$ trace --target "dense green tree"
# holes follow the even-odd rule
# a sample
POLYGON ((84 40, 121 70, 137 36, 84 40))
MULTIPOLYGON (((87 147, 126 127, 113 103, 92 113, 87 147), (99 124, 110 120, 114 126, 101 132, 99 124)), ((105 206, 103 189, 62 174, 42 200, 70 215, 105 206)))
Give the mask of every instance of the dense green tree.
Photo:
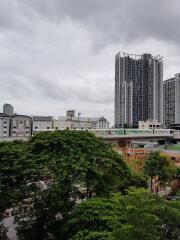
POLYGON ((148 177, 142 173, 137 172, 133 172, 132 170, 131 175, 129 181, 129 185, 130 187, 133 186, 141 188, 147 188, 148 186, 148 177))
POLYGON ((113 151, 111 146, 107 144, 101 139, 86 131, 60 131, 40 133, 35 136, 28 143, 22 142, 0 143, 0 166, 2 170, 0 176, 0 192, 2 200, 0 207, 1 213, 8 207, 16 206, 16 218, 19 228, 19 236, 22 240, 25 234, 26 239, 45 237, 50 229, 55 228, 57 220, 59 217, 62 226, 68 217, 69 213, 78 202, 93 196, 107 196, 112 191, 123 191, 128 187, 131 174, 128 168, 119 155, 113 151))
POLYGON ((79 184, 86 189, 86 197, 90 197, 94 192, 98 195, 105 194, 112 190, 115 190, 119 188, 125 188, 124 183, 130 174, 128 169, 119 155, 112 150, 112 148, 101 139, 97 138, 92 134, 88 132, 70 131, 57 131, 52 133, 40 134, 34 137, 31 142, 32 146, 32 151, 38 160, 45 159, 46 163, 53 174, 58 176, 61 175, 61 181, 67 180, 72 181, 74 186, 79 184))
POLYGON ((68 222, 68 227, 65 235, 67 240, 68 239, 85 239, 85 237, 88 239, 101 239, 101 238, 98 237, 100 236, 104 237, 102 239, 106 239, 111 239, 111 234, 113 230, 113 223, 114 225, 118 221, 117 210, 119 206, 118 204, 119 196, 116 196, 117 199, 113 198, 108 199, 104 198, 93 198, 83 202, 77 206, 73 212, 70 217, 70 219, 68 222), (96 236, 96 238, 92 238, 92 236, 96 236))
MULTIPOLYGON (((113 151, 111 146, 105 143, 101 138, 97 138, 91 133, 84 131, 67 131, 60 131, 41 133, 35 136, 28 142, 18 142, 0 143, 0 218, 3 218, 3 213, 6 208, 13 207, 16 223, 18 223, 18 235, 19 239, 31 240, 32 239, 36 240, 48 238, 50 234, 57 239, 88 240, 145 239, 155 239, 170 240, 178 239, 179 231, 179 207, 178 203, 167 203, 143 189, 134 189, 127 191, 130 186, 146 187, 146 177, 142 174, 131 173, 129 169, 119 154, 113 151)), ((164 180, 171 170, 165 171, 159 166, 159 176, 164 180)), ((1 233, 5 234, 3 227, 1 233)), ((169 167, 169 165, 161 164, 164 166, 169 167)))
POLYGON ((2 142, 4 143, 0 143, 0 200, 1 198, 0 205, 0 214, 2 214, 2 212, 5 208, 9 207, 18 200, 19 196, 22 192, 21 193, 22 188, 20 187, 23 179, 27 173, 23 172, 25 171, 24 166, 22 163, 24 159, 24 155, 23 152, 25 152, 24 145, 23 143, 19 142, 6 142, 8 143, 2 142))
POLYGON ((114 194, 109 198, 94 198, 81 203, 75 208, 67 225, 66 232, 67 239, 78 240, 88 239, 119 240, 139 239, 156 240, 178 240, 180 235, 180 230, 179 226, 180 220, 180 214, 179 207, 180 201, 173 202, 169 202, 154 195, 143 189, 130 189, 126 195, 114 194))
POLYGON ((2 222, 0 222, 0 239, 3 240, 8 240, 8 238, 6 234, 7 232, 7 230, 4 226, 2 222))
POLYGON ((176 172, 176 167, 171 164, 169 159, 166 155, 162 154, 158 151, 154 152, 152 152, 148 157, 145 162, 144 171, 144 173, 150 177, 150 184, 151 192, 153 189, 153 180, 156 180, 155 188, 156 194, 158 191, 158 186, 159 184, 162 185, 166 183, 167 181, 172 180, 176 172))
POLYGON ((161 204, 157 210, 156 208, 157 214, 161 220, 161 230, 162 228, 161 235, 161 239, 164 240, 180 240, 180 200, 176 200, 178 201, 171 201, 167 202, 166 200, 166 204, 161 204))

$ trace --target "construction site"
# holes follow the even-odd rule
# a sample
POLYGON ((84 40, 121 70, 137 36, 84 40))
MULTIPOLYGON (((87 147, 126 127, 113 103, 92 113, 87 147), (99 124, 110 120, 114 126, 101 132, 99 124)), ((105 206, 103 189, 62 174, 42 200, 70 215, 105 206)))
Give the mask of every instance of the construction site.
POLYGON ((154 151, 159 151, 168 156, 173 164, 178 167, 180 167, 180 151, 173 151, 161 149, 154 149, 136 148, 124 147, 114 146, 114 149, 123 156, 123 158, 131 169, 136 172, 142 172, 143 170, 144 165, 145 161, 150 153, 154 151))

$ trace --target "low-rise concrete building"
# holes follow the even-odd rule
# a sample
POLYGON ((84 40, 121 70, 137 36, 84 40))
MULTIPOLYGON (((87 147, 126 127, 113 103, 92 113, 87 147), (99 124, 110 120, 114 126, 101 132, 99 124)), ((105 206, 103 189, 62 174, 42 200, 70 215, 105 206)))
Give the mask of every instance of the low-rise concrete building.
POLYGON ((68 129, 108 129, 109 127, 109 122, 106 118, 102 117, 95 117, 97 118, 89 117, 80 117, 80 113, 76 118, 75 114, 74 116, 66 114, 68 115, 60 117, 57 119, 53 121, 53 128, 57 130, 68 129))
POLYGON ((28 116, 24 115, 15 115, 11 117, 11 129, 10 133, 11 137, 28 137, 32 135, 32 118, 28 116))
POLYGON ((33 116, 33 133, 35 132, 48 130, 49 128, 49 130, 53 128, 53 117, 51 116, 33 116))
POLYGON ((139 129, 160 129, 162 127, 162 123, 160 123, 156 121, 152 121, 148 120, 150 121, 139 121, 139 129))
POLYGON ((2 138, 9 137, 10 135, 10 117, 7 115, 3 113, 0 113, 0 138, 2 138))

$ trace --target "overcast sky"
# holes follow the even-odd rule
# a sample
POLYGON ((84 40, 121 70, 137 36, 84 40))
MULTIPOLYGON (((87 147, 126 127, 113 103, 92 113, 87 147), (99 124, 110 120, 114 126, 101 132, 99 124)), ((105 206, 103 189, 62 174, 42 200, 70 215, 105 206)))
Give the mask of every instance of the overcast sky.
POLYGON ((15 107, 15 111, 22 114, 49 115, 64 115, 67 109, 75 109, 83 114, 81 116, 104 116, 113 122, 114 110, 114 57, 117 51, 141 54, 145 52, 164 56, 164 79, 171 77, 180 70, 180 0, 174 0, 81 0, 0 0, 0 108, 2 112, 2 104, 6 102, 10 103, 15 107))

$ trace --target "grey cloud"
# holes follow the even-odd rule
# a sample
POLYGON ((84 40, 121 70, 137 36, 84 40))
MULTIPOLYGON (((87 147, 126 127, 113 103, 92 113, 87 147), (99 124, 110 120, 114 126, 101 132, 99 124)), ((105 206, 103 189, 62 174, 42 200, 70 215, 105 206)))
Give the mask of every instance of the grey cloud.
POLYGON ((28 83, 27 85, 27 82, 25 82, 23 77, 11 74, 0 74, 1 84, 1 94, 9 97, 10 98, 18 98, 18 99, 22 98, 26 98, 26 95, 27 97, 30 91, 30 87, 28 83))
MULTIPOLYGON (((1 86, 3 90, 4 94, 8 94, 10 98, 17 98, 28 99, 35 96, 39 98, 36 99, 51 99, 51 100, 64 102, 69 101, 90 102, 98 104, 107 104, 112 103, 112 94, 111 89, 106 86, 101 85, 101 84, 94 87, 90 84, 84 83, 78 85, 78 87, 67 84, 63 84, 59 85, 57 80, 56 83, 51 79, 47 79, 46 77, 33 75, 29 76, 25 76, 17 75, 17 76, 5 74, 4 75, 0 74, 2 81, 3 79, 1 86)), ((96 80, 99 81, 99 79, 96 80)))
POLYGON ((21 33, 22 32, 26 34, 32 33, 32 29, 31 25, 33 21, 34 19, 35 21, 36 16, 34 11, 28 11, 30 10, 26 5, 22 4, 18 4, 18 1, 14 0, 1 0, 0 3, 0 28, 1 32, 7 32, 11 31, 13 32, 17 32, 21 33))
POLYGON ((145 0, 0 0, 0 84, 0 95, 1 101, 9 101, 17 104, 18 111, 24 111, 28 114, 27 105, 32 114, 35 108, 36 114, 43 112, 43 114, 49 114, 49 111, 56 111, 60 105, 64 112, 67 107, 73 107, 77 109, 82 109, 87 114, 91 114, 96 113, 104 115, 108 112, 108 116, 113 115, 114 81, 114 56, 117 51, 132 51, 135 53, 142 53, 142 51, 150 51, 156 54, 161 54, 167 56, 168 62, 165 70, 171 77, 179 68, 180 59, 178 50, 180 38, 180 32, 178 28, 180 24, 180 0, 153 0, 149 1, 145 0))
MULTIPOLYGON (((90 84, 88 84, 84 82, 81 83, 83 84, 78 84, 78 86, 70 84, 63 84, 59 85, 53 81, 49 79, 47 79, 43 77, 33 77, 33 80, 34 88, 37 88, 46 98, 50 98, 55 101, 59 100, 64 102, 65 101, 70 100, 70 101, 89 102, 100 104, 108 104, 113 102, 111 89, 104 85, 96 85, 96 87, 94 87, 90 84)), ((99 81, 99 78, 95 80, 99 81)))
POLYGON ((139 0, 90 0, 51 0, 53 1, 45 0, 24 0, 29 7, 43 16, 53 21, 62 20, 68 18, 83 25, 87 30, 92 32, 92 37, 97 45, 102 47, 107 44, 114 42, 126 41, 130 42, 139 39, 145 39, 152 37, 165 41, 167 40, 179 45, 180 33, 177 28, 180 24, 180 20, 179 16, 180 12, 180 4, 179 0, 174 0, 171 2, 168 0, 155 0, 151 1, 139 0))
POLYGON ((94 46, 101 48, 114 42, 132 42, 138 39, 156 38, 165 41, 169 41, 179 46, 180 36, 180 31, 177 29, 180 24, 180 20, 179 16, 180 12, 180 4, 179 0, 174 0, 171 2, 168 0, 154 0, 150 1, 140 0, 78 0, 16 0, 1 0, 0 5, 0 26, 8 29, 29 32, 33 32, 36 22, 41 22, 43 18, 57 24, 63 21, 68 21, 70 18, 75 24, 79 24, 90 33, 94 46))

